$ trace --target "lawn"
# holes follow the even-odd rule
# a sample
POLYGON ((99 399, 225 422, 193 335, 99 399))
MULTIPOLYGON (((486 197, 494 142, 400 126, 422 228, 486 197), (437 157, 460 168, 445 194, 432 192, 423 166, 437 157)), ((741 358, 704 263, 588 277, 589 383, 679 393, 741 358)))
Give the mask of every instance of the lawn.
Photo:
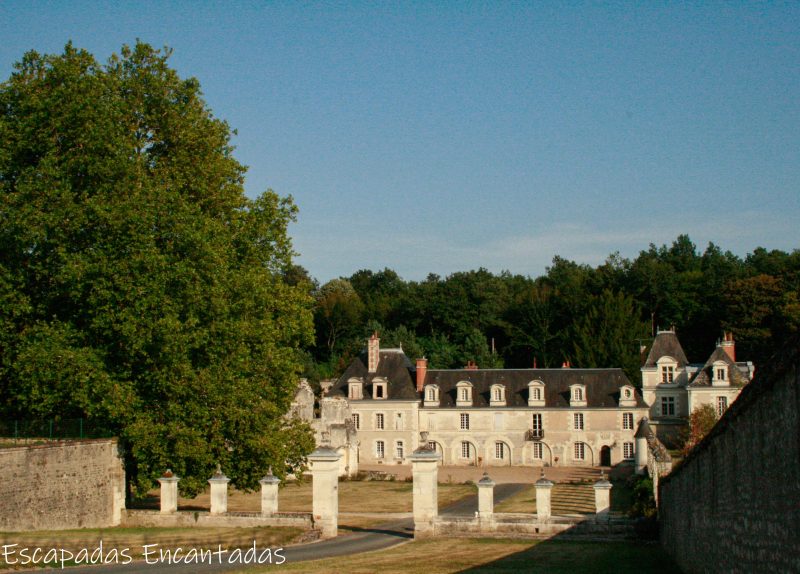
POLYGON ((527 540, 481 539, 458 539, 438 538, 408 543, 383 551, 323 560, 250 569, 245 571, 249 574, 261 572, 305 572, 319 574, 346 572, 350 574, 371 574, 375 572, 407 574, 492 573, 526 573, 571 574, 589 572, 596 574, 672 574, 680 571, 658 544, 643 544, 632 542, 578 542, 553 539, 539 542, 527 540))

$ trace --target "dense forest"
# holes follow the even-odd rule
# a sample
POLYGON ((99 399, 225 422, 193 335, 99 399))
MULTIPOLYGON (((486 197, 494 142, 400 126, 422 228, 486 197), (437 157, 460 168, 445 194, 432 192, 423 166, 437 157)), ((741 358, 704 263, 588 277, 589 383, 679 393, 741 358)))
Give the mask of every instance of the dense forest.
POLYGON ((432 273, 423 281, 406 281, 389 268, 382 271, 361 270, 347 278, 338 278, 319 286, 298 267, 293 282, 308 281, 315 297, 316 344, 306 352, 305 376, 314 381, 340 374, 354 355, 361 351, 370 332, 379 331, 382 347, 402 346, 411 359, 425 355, 433 368, 460 368, 473 359, 481 367, 559 367, 566 360, 574 367, 622 367, 633 381, 639 381, 640 349, 651 341, 657 328, 675 328, 690 361, 704 362, 725 330, 735 333, 738 358, 762 365, 779 342, 800 327, 800 249, 789 253, 758 248, 743 259, 710 243, 701 254, 687 235, 680 235, 671 245, 651 246, 632 260, 613 254, 599 267, 579 264, 556 256, 544 276, 534 278, 508 273, 494 274, 484 269, 455 273, 443 278, 432 273))

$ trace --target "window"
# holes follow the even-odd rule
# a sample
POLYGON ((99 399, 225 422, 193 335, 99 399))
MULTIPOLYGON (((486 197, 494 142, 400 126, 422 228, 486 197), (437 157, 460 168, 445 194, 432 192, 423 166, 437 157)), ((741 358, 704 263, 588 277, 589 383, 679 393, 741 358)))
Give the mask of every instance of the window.
POLYGON ((355 429, 360 429, 360 415, 356 413, 352 415, 352 419, 355 429))
POLYGON ((461 458, 467 458, 465 459, 471 458, 471 445, 468 441, 463 441, 461 444, 461 458))
POLYGON ((574 446, 574 460, 585 460, 585 444, 581 442, 577 442, 574 446))
POLYGON ((533 436, 539 438, 543 436, 542 414, 538 413, 534 413, 532 416, 532 424, 533 436))
POLYGON ((661 370, 662 376, 662 383, 672 383, 674 380, 674 373, 675 367, 670 365, 671 366, 662 366, 661 370))
POLYGON ((501 442, 496 442, 495 445, 495 459, 499 460, 503 460, 505 457, 505 444, 501 442))
POLYGON ((461 413, 460 416, 460 429, 463 430, 469 430, 470 426, 469 415, 468 413, 461 413))
POLYGON ((528 383, 528 406, 545 406, 544 382, 540 380, 533 380, 528 383))
POLYGON ((716 377, 718 380, 723 381, 726 379, 726 375, 725 370, 724 368, 718 368, 716 372, 717 372, 717 377, 716 377))
POLYGON ((533 444, 533 458, 539 460, 543 459, 543 448, 542 443, 538 442, 534 443, 533 444))
POLYGON ((633 413, 623 413, 623 430, 632 430, 634 425, 633 413))
POLYGON ((376 458, 381 459, 383 459, 385 454, 385 446, 384 441, 377 441, 376 444, 376 458))
POLYGON ((473 388, 472 383, 465 381, 459 381, 456 386, 456 402, 457 406, 471 406, 473 397, 473 388))
POLYGON ((573 418, 573 422, 574 430, 584 430, 584 418, 583 413, 574 413, 573 418))
POLYGON ((438 451, 437 445, 436 442, 432 441, 429 441, 427 444, 427 448, 430 450, 434 451, 438 451))
POLYGON ((403 422, 402 413, 397 413, 397 415, 395 421, 395 430, 403 430, 403 422))
POLYGON ((634 458, 634 446, 632 442, 624 442, 623 445, 623 456, 625 460, 629 460, 634 458))
POLYGON ((404 445, 403 441, 397 441, 396 444, 396 458, 401 459, 405 458, 404 457, 404 445))
POLYGON ((497 386, 494 390, 494 397, 495 401, 501 401, 502 399, 502 389, 498 387, 497 386))
POLYGON ((675 397, 662 397, 661 402, 661 412, 662 416, 675 416, 675 397))
POLYGON ((428 400, 431 401, 435 401, 435 389, 431 387, 429 387, 428 392, 428 400))
POLYGON ((359 400, 363 398, 362 385, 361 381, 350 381, 348 384, 349 391, 348 394, 349 398, 353 400, 359 400))
POLYGON ((383 430, 384 428, 384 414, 382 413, 377 413, 376 415, 375 424, 375 428, 379 430, 383 430))
POLYGON ((623 393, 623 396, 628 399, 631 398, 632 394, 631 390, 628 388, 626 388, 623 393))
POLYGON ((727 397, 723 396, 719 396, 717 399, 717 415, 721 417, 727 408, 728 404, 727 403, 727 397))
POLYGON ((382 385, 378 385, 375 389, 376 390, 376 394, 375 398, 378 399, 384 398, 384 389, 382 385))
POLYGON ((573 391, 573 396, 574 400, 578 401, 582 401, 583 399, 583 389, 580 387, 576 387, 573 391))

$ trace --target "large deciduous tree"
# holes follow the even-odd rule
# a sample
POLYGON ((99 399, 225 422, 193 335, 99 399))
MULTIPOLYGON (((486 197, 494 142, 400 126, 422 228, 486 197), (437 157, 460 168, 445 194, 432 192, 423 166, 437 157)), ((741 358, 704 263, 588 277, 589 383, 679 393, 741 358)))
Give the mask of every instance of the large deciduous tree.
POLYGON ((26 54, 8 81, 0 85, 0 398, 5 416, 42 417, 87 417, 95 424, 119 435, 126 452, 127 471, 136 492, 143 493, 168 466, 182 477, 181 490, 190 494, 200 490, 218 462, 238 487, 254 487, 269 465, 279 474, 302 461, 314 442, 307 427, 284 419, 299 368, 298 348, 312 340, 310 283, 290 281, 293 254, 286 228, 297 212, 292 202, 269 191, 252 201, 243 194, 244 167, 233 157, 228 124, 215 118, 202 99, 197 80, 180 78, 167 64, 169 53, 138 43, 101 65, 88 53, 68 45, 61 55, 26 54))

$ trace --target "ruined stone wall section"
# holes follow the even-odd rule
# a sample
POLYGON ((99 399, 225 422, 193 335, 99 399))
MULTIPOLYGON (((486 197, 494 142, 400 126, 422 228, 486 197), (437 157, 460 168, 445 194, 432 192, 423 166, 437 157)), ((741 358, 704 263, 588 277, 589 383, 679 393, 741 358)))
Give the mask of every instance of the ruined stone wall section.
POLYGON ((0 531, 50 530, 109 527, 120 524, 125 498, 125 477, 116 439, 62 441, 42 445, 6 448, 0 449, 0 531))
POLYGON ((800 572, 800 495, 800 382, 798 366, 798 344, 796 340, 774 366, 763 370, 743 392, 712 431, 674 472, 661 480, 659 513, 662 545, 685 572, 800 572))

